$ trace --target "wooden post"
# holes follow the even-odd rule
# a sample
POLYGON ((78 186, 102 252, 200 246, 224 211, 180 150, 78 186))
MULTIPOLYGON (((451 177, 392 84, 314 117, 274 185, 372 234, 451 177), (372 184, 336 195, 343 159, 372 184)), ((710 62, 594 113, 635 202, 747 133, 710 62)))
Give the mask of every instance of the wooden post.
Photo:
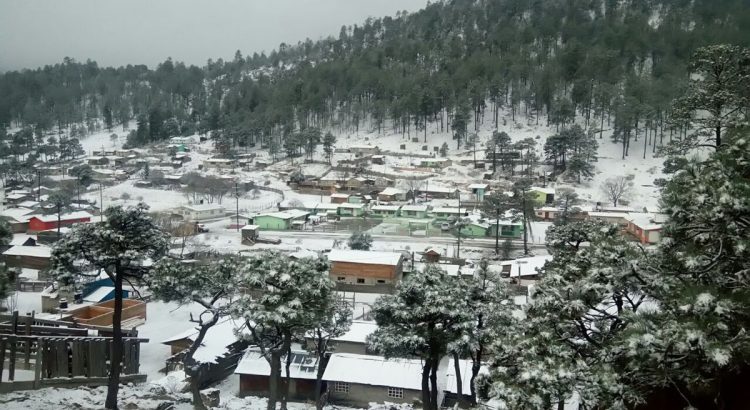
POLYGON ((84 375, 84 355, 82 349, 84 342, 78 341, 71 341, 71 361, 72 359, 71 376, 73 377, 80 376, 84 375))
POLYGON ((5 355, 6 343, 6 339, 2 338, 4 339, 0 339, 0 382, 2 382, 2 376, 3 372, 5 355))
POLYGON ((11 325, 11 332, 12 334, 16 334, 17 333, 18 315, 18 311, 14 311, 12 314, 11 325))
POLYGON ((57 370, 57 377, 69 377, 69 358, 67 346, 67 341, 63 339, 58 339, 56 343, 56 348, 57 370))
MULTIPOLYGON (((8 369, 9 371, 8 380, 13 382, 14 378, 15 369, 16 353, 17 345, 18 341, 15 337, 9 338, 10 346, 9 361, 9 365, 8 369)), ((17 312, 14 312, 14 317, 17 321, 17 312)), ((14 328, 15 331, 15 325, 14 328)))
MULTIPOLYGON (((25 370, 29 370, 30 368, 31 348, 32 340, 28 337, 25 342, 25 352, 24 356, 25 362, 25 370)), ((32 312, 31 314, 26 316, 25 331, 25 335, 30 336, 31 334, 31 329, 33 318, 34 313, 32 312)))
POLYGON ((40 386, 40 380, 42 375, 43 359, 43 348, 44 340, 40 338, 37 342, 37 347, 35 363, 35 369, 34 388, 38 389, 40 386))

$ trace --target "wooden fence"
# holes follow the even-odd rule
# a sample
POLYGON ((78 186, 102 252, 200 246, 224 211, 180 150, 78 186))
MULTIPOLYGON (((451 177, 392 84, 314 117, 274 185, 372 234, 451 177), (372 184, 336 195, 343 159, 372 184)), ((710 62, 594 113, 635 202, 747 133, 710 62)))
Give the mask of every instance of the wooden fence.
MULTIPOLYGON (((0 393, 21 390, 35 389, 50 386, 91 386, 106 385, 112 358, 112 337, 90 336, 88 328, 66 327, 76 325, 60 321, 39 319, 32 316, 20 316, 15 312, 11 315, 0 315, 0 393)), ((148 338, 124 337, 121 377, 123 382, 144 382, 147 376, 139 374, 140 343, 148 342, 148 338)))

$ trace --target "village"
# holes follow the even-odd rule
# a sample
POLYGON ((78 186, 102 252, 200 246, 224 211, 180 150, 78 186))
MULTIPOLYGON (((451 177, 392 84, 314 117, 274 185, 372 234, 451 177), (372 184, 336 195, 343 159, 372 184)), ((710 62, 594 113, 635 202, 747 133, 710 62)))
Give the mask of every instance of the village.
MULTIPOLYGON (((326 258, 330 264, 329 277, 352 311, 353 322, 347 332, 331 341, 331 352, 323 363, 310 353, 309 341, 300 340, 291 347, 289 401, 315 402, 317 388, 329 404, 365 408, 374 403, 414 403, 420 399, 422 367, 418 359, 386 359, 368 347, 367 338, 377 327, 369 312, 379 295, 392 294, 403 279, 432 265, 455 277, 473 277, 482 259, 513 288, 515 304, 525 305, 545 263, 551 259, 544 248, 544 231, 562 216, 577 220, 596 220, 617 225, 624 237, 648 247, 659 242, 663 216, 652 207, 633 208, 623 197, 616 206, 599 190, 588 200, 577 199, 569 184, 556 183, 550 167, 541 163, 523 173, 525 157, 518 151, 505 158, 516 177, 499 170, 489 151, 477 162, 469 149, 447 157, 420 153, 429 148, 416 140, 395 144, 396 135, 383 139, 383 149, 366 138, 362 144, 338 143, 329 160, 274 159, 267 149, 246 149, 229 156, 217 155, 208 139, 198 136, 173 138, 168 142, 145 149, 104 148, 104 135, 89 142, 89 155, 52 166, 40 164, 37 177, 32 183, 8 183, 0 192, 0 215, 14 232, 11 242, 0 250, 0 260, 13 275, 13 290, 2 323, 0 392, 52 387, 104 384, 108 359, 107 340, 112 334, 114 284, 103 274, 88 279, 74 292, 61 288, 49 272, 54 244, 75 226, 103 221, 101 207, 147 204, 158 225, 172 236, 170 255, 188 264, 207 263, 218 254, 250 255, 270 249, 283 251, 291 258, 326 258), (523 178, 531 182, 520 195, 529 200, 526 213, 516 205, 492 205, 492 197, 513 201, 514 182, 523 178), (349 238, 365 233, 371 244, 355 250, 349 238), (55 198, 62 189, 68 193, 66 204, 55 198), (314 383, 321 365, 323 386, 314 383), (391 151, 387 147, 397 145, 405 152, 391 151)), ((126 333, 122 382, 184 382, 182 358, 198 333, 188 321, 166 327, 175 331, 167 334, 159 312, 166 308, 152 298, 147 288, 129 285, 123 291, 122 327, 126 333)), ((199 385, 204 389, 233 379, 231 397, 267 396, 271 369, 259 349, 235 333, 243 326, 227 316, 208 331, 194 356, 201 367, 199 385)), ((441 404, 457 403, 455 364, 446 358, 440 365, 441 404)), ((468 370, 472 362, 463 359, 457 366, 468 370)), ((219 397, 206 397, 216 405, 219 397)))

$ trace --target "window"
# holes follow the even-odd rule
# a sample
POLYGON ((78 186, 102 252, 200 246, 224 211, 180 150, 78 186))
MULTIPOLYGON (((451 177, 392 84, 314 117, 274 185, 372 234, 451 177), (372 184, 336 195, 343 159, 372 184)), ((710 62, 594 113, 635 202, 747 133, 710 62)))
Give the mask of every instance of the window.
POLYGON ((339 393, 343 393, 348 394, 350 391, 350 385, 349 383, 341 382, 335 382, 333 388, 334 392, 339 393))
POLYGON ((387 282, 384 280, 377 280, 377 283, 381 284, 385 284, 387 282))
POLYGON ((340 281, 345 281, 345 277, 337 277, 337 280, 340 281))
POLYGON ((363 278, 358 278, 357 281, 358 284, 363 284, 365 283, 365 279, 363 278))
POLYGON ((388 397, 393 398, 397 398, 399 399, 403 398, 403 389, 400 388, 388 387, 388 391, 387 393, 388 397))

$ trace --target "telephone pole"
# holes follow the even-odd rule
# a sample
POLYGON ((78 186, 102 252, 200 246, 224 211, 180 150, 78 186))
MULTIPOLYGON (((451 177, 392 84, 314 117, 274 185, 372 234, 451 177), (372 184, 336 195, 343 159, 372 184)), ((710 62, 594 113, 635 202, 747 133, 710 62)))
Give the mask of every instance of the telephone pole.
POLYGON ((239 197, 238 184, 236 180, 235 181, 235 188, 236 208, 236 229, 238 233, 240 229, 240 224, 239 219, 240 221, 239 210, 239 197))
POLYGON ((103 198, 103 187, 101 182, 99 183, 100 201, 100 222, 103 222, 103 213, 104 209, 103 198))

